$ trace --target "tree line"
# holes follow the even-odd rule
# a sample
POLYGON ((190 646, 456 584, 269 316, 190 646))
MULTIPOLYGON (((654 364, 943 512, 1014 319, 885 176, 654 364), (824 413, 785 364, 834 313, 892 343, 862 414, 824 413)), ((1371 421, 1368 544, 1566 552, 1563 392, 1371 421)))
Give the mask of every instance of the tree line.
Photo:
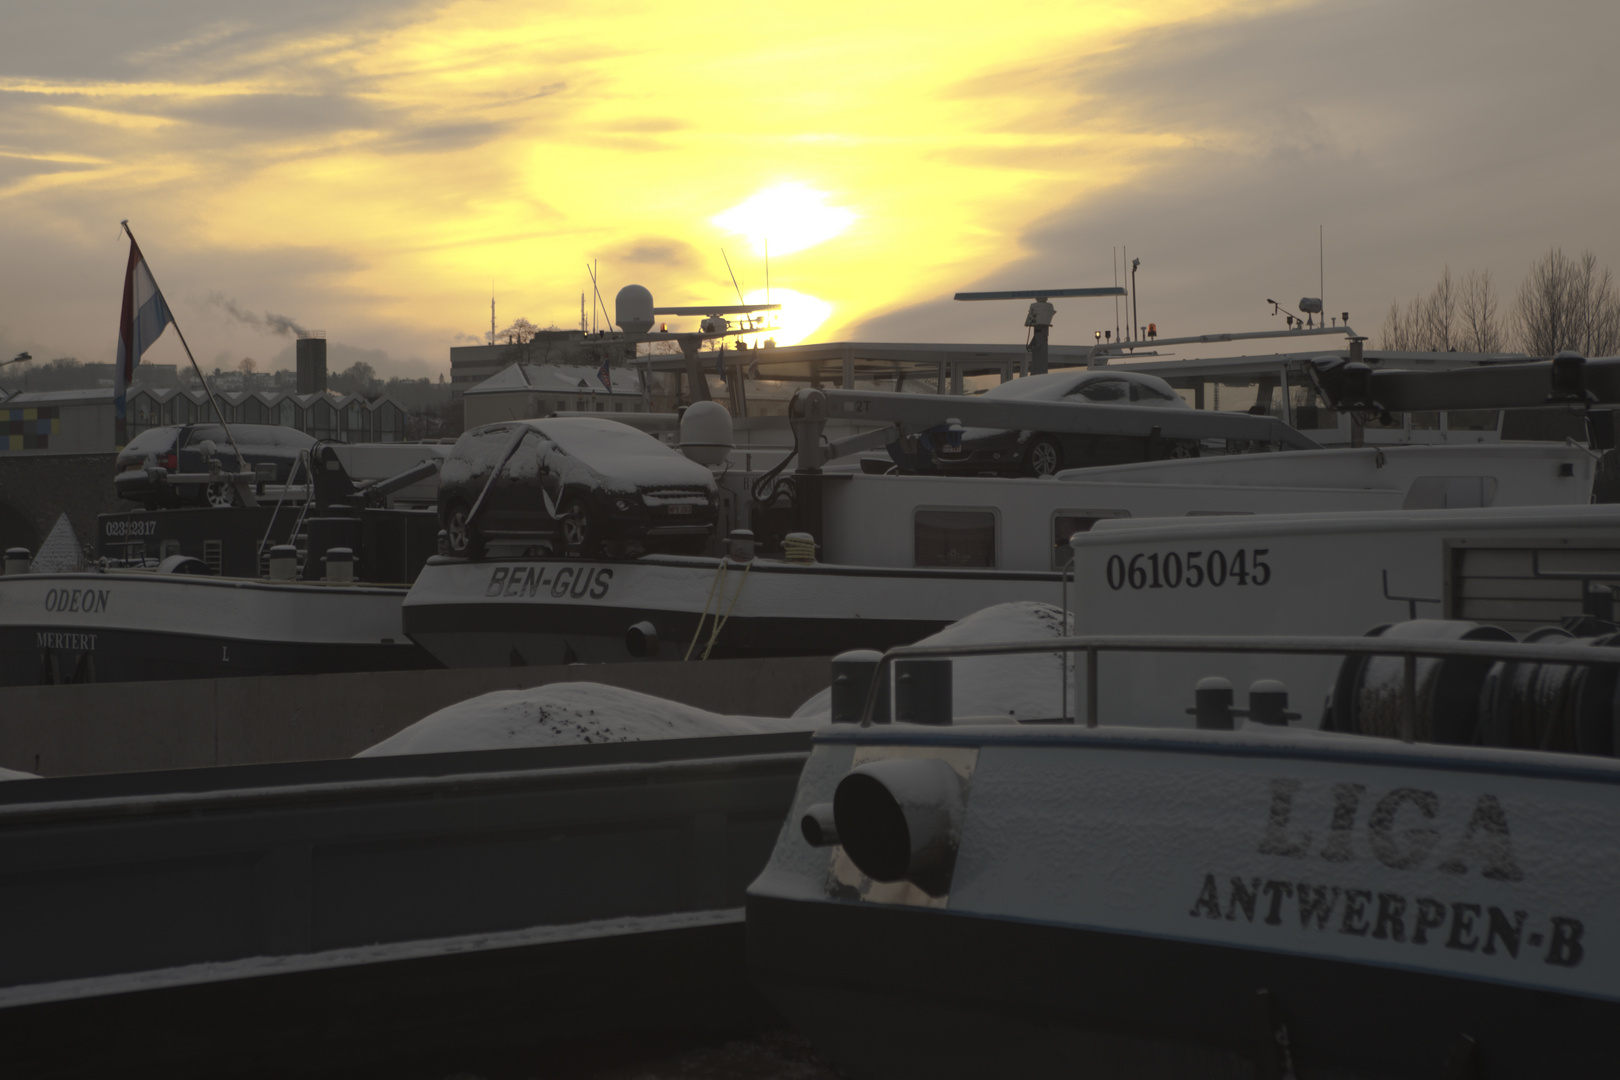
POLYGON ((1472 271, 1457 281, 1447 265, 1432 291, 1403 305, 1393 300, 1381 328, 1379 348, 1392 351, 1520 352, 1530 356, 1548 357, 1569 349, 1590 358, 1620 354, 1620 289, 1608 267, 1599 267, 1596 256, 1589 250, 1574 258, 1555 247, 1533 263, 1509 309, 1503 311, 1490 270, 1472 271))

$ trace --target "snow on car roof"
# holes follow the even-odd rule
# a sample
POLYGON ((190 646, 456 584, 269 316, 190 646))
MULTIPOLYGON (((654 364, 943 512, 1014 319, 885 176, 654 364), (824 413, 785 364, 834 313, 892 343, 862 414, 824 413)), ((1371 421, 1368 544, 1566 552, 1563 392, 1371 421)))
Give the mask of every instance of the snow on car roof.
POLYGON ((634 479, 643 484, 706 485, 712 482, 710 471, 643 432, 618 422, 592 417, 557 417, 524 422, 531 428, 552 441, 565 453, 578 459, 600 474, 634 479))

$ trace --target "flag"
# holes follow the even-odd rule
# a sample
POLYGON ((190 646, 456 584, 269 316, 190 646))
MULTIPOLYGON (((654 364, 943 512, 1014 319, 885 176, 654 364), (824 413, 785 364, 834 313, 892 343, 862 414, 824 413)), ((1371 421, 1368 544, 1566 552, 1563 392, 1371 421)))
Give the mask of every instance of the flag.
POLYGON ((608 362, 605 358, 596 374, 603 386, 611 392, 611 383, 608 362))
POLYGON ((114 382, 116 441, 120 448, 126 444, 126 395, 136 367, 145 351, 157 340, 172 321, 172 316, 132 236, 124 286, 117 352, 117 371, 114 382))

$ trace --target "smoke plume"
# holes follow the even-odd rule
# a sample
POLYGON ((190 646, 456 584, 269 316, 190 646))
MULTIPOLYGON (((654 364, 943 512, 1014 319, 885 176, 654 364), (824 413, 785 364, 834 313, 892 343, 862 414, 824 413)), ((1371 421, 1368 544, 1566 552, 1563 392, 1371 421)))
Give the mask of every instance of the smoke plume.
POLYGON ((291 317, 266 311, 262 316, 242 308, 231 298, 217 292, 209 295, 209 301, 222 309, 232 318, 262 333, 291 337, 306 333, 306 329, 291 317))

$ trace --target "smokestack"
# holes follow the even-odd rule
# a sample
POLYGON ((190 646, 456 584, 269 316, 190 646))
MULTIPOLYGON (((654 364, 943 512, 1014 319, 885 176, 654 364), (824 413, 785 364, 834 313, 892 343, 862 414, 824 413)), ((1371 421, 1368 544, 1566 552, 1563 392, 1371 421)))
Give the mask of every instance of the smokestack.
POLYGON ((324 331, 310 331, 300 333, 296 346, 297 393, 301 395, 325 393, 327 386, 327 346, 324 331))

